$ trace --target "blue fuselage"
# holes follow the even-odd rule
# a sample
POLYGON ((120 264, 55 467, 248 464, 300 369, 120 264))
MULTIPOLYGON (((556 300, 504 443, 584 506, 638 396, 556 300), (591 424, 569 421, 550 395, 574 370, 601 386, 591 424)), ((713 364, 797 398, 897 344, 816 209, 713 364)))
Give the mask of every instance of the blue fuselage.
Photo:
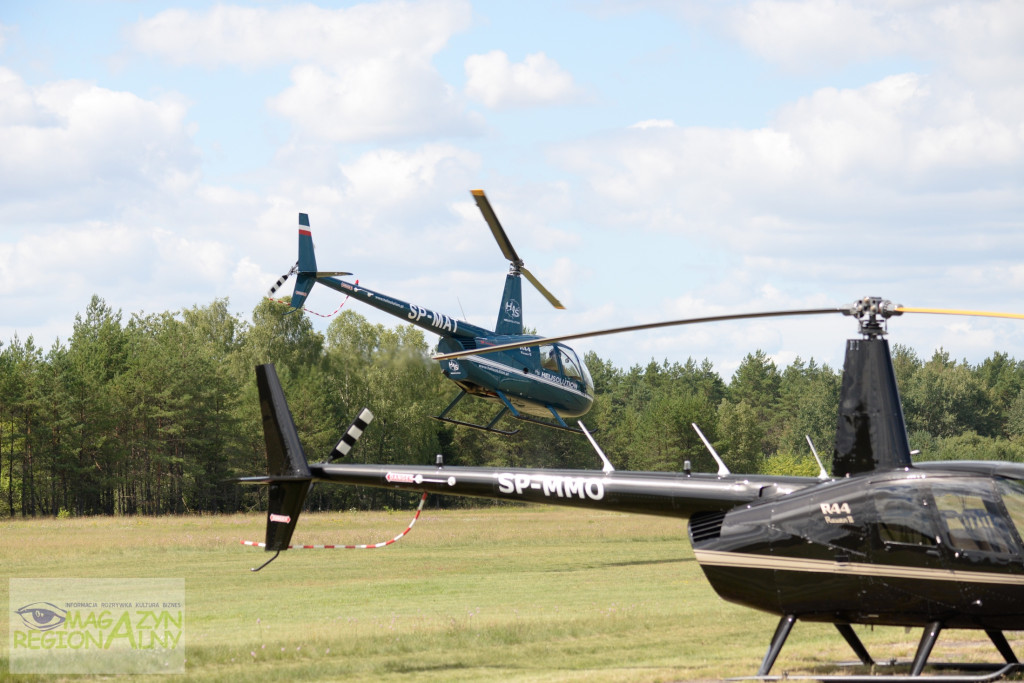
MULTIPOLYGON (((593 404, 593 384, 586 367, 569 347, 556 344, 544 347, 531 347, 440 361, 442 373, 470 394, 502 403, 501 392, 516 410, 533 416, 550 417, 552 408, 563 418, 579 417, 587 413, 593 404)), ((492 331, 334 277, 319 277, 317 282, 440 336, 438 351, 443 353, 478 348, 528 339, 540 339, 534 335, 498 335, 492 331)))

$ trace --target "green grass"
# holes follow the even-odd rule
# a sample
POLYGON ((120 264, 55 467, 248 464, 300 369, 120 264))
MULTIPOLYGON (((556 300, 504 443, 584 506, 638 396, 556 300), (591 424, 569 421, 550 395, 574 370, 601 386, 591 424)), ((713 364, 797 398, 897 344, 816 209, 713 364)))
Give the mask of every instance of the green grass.
MULTIPOLYGON (((777 618, 723 602, 714 594, 693 557, 681 520, 540 507, 509 507, 454 511, 430 510, 429 504, 411 533, 398 544, 378 550, 292 550, 258 574, 248 571, 269 557, 265 552, 240 545, 240 539, 263 540, 263 515, 0 521, 0 564, 5 578, 186 578, 186 668, 188 680, 419 680, 428 675, 446 680, 627 681, 697 680, 756 673, 777 618)), ((413 516, 412 511, 392 512, 303 514, 294 541, 305 543, 374 543, 395 536, 413 516)), ((854 658, 839 634, 830 625, 798 623, 772 673, 830 673, 832 663, 854 658)), ((932 659, 998 661, 995 651, 981 632, 951 631, 941 636, 932 659)), ((920 634, 917 630, 857 628, 876 659, 911 658, 920 634)), ((0 619, 0 677, 7 674, 8 619, 0 619)), ((7 604, 8 582, 1 580, 2 603, 7 604)))

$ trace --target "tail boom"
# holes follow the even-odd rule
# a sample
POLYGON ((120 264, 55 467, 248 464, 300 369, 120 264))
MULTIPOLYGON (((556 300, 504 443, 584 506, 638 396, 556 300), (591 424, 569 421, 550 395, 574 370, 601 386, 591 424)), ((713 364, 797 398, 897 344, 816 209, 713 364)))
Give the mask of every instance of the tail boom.
POLYGON ((557 470, 534 468, 507 468, 440 466, 419 466, 323 463, 309 465, 313 479, 355 485, 462 496, 596 509, 661 516, 687 517, 697 511, 724 510, 759 499, 766 487, 799 489, 818 481, 809 477, 776 477, 749 475, 678 474, 673 482, 665 483, 669 473, 586 470, 557 470))
POLYGON ((469 339, 493 334, 493 332, 420 306, 402 301, 395 298, 343 280, 336 276, 352 275, 347 271, 318 271, 308 214, 299 213, 297 278, 290 305, 295 310, 303 306, 314 285, 319 283, 387 313, 438 335, 458 337, 469 339))

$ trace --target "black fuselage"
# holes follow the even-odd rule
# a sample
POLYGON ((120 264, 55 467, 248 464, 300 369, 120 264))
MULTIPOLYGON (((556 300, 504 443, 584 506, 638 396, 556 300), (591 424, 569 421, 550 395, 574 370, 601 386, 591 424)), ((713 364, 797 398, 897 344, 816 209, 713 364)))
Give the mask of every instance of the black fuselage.
POLYGON ((1024 629, 1024 559, 1021 535, 1024 518, 1024 465, 965 463, 944 467, 942 463, 923 463, 914 468, 866 474, 830 481, 782 496, 765 499, 722 513, 698 513, 691 518, 690 534, 696 556, 713 588, 725 599, 764 611, 814 621, 911 626, 940 622, 947 628, 1024 629))

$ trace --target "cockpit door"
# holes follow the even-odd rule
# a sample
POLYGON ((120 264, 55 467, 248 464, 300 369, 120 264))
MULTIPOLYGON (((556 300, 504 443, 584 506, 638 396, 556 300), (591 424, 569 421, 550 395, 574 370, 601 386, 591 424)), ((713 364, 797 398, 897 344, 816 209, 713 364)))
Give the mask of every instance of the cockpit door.
POLYGON ((887 614, 912 613, 930 615, 948 605, 948 594, 957 590, 950 577, 948 564, 949 554, 940 537, 938 522, 928 480, 916 477, 877 482, 871 485, 876 514, 870 525, 871 545, 871 586, 869 604, 865 604, 865 616, 876 615, 883 623, 887 614))
POLYGON ((979 617, 996 612, 1004 615, 1009 607, 1024 618, 1024 587, 1020 581, 1024 571, 1018 523, 1024 522, 1024 490, 1018 481, 1004 480, 950 478, 932 480, 932 490, 943 536, 951 552, 950 566, 954 571, 964 598, 966 615, 979 617), (1016 519, 1009 512, 1015 509, 1016 519))

